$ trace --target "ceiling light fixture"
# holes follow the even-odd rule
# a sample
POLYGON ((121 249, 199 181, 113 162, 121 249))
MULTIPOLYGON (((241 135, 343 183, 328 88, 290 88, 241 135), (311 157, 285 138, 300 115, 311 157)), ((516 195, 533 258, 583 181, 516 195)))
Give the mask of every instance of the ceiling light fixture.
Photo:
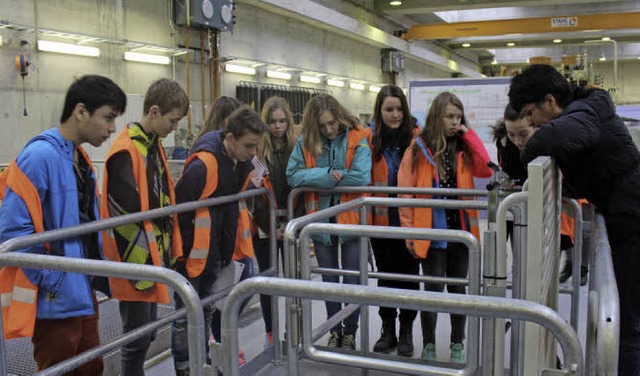
POLYGON ((311 83, 315 84, 319 84, 321 81, 322 80, 318 77, 313 76, 301 75, 299 78, 301 82, 311 83))
POLYGON ((471 46, 471 44, 469 43, 464 43, 463 42, 462 47, 467 48, 471 46))
POLYGON ((514 42, 510 42, 506 44, 508 45, 506 46, 511 47, 515 46, 515 43, 514 42))
POLYGON ((291 74, 286 72, 276 71, 267 70, 266 72, 266 76, 270 78, 286 80, 290 80, 292 76, 291 74))
POLYGON ((171 60, 170 58, 166 56, 149 54, 139 53, 128 51, 126 51, 124 55, 124 60, 131 61, 156 64, 165 65, 170 64, 171 60))
POLYGON ((497 65, 498 63, 498 62, 495 58, 491 61, 491 65, 497 65))
POLYGON ((605 61, 608 59, 604 56, 603 56, 599 58, 599 61, 605 61))
POLYGON ((392 1, 391 0, 389 4, 392 6, 398 6, 402 5, 402 1, 396 0, 392 1))
POLYGON ((562 43, 562 39, 555 39, 554 38, 553 43, 562 43))
POLYGON ((376 85, 370 85, 369 87, 369 91, 375 93, 376 93, 380 92, 381 88, 380 86, 376 85))
POLYGON ((84 56, 95 57, 100 56, 100 50, 99 48, 80 45, 57 42, 42 40, 38 40, 37 44, 38 50, 43 51, 84 56))
POLYGON ((609 41, 612 39, 609 37, 602 37, 601 40, 604 41, 609 41))
POLYGON ((350 89, 358 90, 362 90, 361 91, 365 89, 365 85, 360 83, 350 83, 349 85, 350 89))
POLYGON ((254 75, 256 74, 256 70, 254 68, 246 66, 230 64, 225 64, 225 71, 229 72, 234 73, 249 75, 254 75))
POLYGON ((327 79, 327 85, 337 87, 344 87, 345 85, 344 81, 336 79, 327 79))

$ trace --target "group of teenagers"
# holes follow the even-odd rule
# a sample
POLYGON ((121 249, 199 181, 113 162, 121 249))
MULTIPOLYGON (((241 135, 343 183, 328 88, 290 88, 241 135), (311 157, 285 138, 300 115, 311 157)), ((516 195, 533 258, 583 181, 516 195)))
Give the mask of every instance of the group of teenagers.
MULTIPOLYGON (((446 91, 434 97, 422 129, 411 115, 404 92, 394 84, 383 87, 377 96, 371 125, 364 125, 331 95, 319 94, 307 103, 300 125, 294 126, 290 107, 283 98, 268 98, 260 114, 230 97, 219 98, 211 109, 174 188, 161 142, 187 113, 189 100, 177 82, 163 78, 151 84, 145 96, 141 120, 127 124, 112 143, 105 163, 101 195, 97 194, 95 178, 90 159, 80 145, 86 143, 99 147, 115 130, 115 118, 125 112, 126 96, 116 84, 102 76, 84 76, 72 84, 67 93, 60 125, 33 138, 1 177, 4 195, 0 215, 0 240, 183 203, 234 194, 262 186, 272 190, 277 202, 276 246, 282 251, 288 194, 295 187, 386 186, 433 188, 474 188, 473 177, 490 177, 489 156, 477 134, 469 127, 460 98, 446 91), (257 174, 252 161, 256 156, 267 166, 268 174, 257 174)), ((534 64, 513 77, 505 117, 507 139, 518 147, 522 164, 544 154, 556 158, 569 193, 588 199, 606 219, 621 304, 620 374, 640 374, 640 286, 633 277, 640 266, 640 155, 605 90, 573 88, 554 67, 534 64)), ((171 267, 186 277, 202 299, 213 294, 216 277, 234 260, 245 265, 241 279, 254 275, 252 258, 256 257, 260 271, 270 268, 268 202, 261 196, 250 202, 240 201, 112 229, 19 250, 34 253, 171 267)), ((96 289, 119 300, 123 331, 129 332, 156 319, 157 305, 171 302, 167 286, 149 281, 118 279, 63 272, 5 267, 0 272, 4 331, 9 337, 32 336, 37 367, 42 370, 99 344, 96 289)), ((370 239, 377 269, 382 272, 431 276, 465 278, 468 272, 468 250, 454 242, 374 238, 370 239)), ((377 207, 372 210, 373 225, 466 230, 479 237, 478 214, 475 210, 377 207)), ((372 351, 410 357, 414 355, 413 326, 417 311, 380 306, 381 334, 372 351)), ((312 237, 318 265, 323 268, 359 270, 359 238, 319 234, 312 237)), ((122 375, 144 375, 144 361, 153 333, 122 346, 122 375)), ((330 330, 327 347, 355 350, 359 316, 357 310, 330 330)), ((172 330, 172 352, 177 375, 189 375, 186 318, 175 320, 172 330)), ((307 192, 295 211, 308 214, 351 200, 358 194, 307 192)), ((435 361, 437 312, 420 312, 423 343, 421 358, 435 361)), ((464 363, 465 315, 451 315, 450 360, 464 363)), ((220 340, 220 312, 205 305, 206 332, 220 340)), ((271 297, 260 296, 267 342, 272 343, 271 297)), ((101 375, 102 360, 98 357, 68 374, 101 375)), ((419 283, 379 279, 378 286, 419 290, 419 283)), ((344 212, 328 221, 350 225, 361 223, 357 212, 344 212)), ((343 303, 326 301, 327 318, 341 311, 343 303)), ((424 291, 444 291, 444 284, 424 283, 424 291)), ((464 286, 447 285, 448 293, 465 293, 464 286)), ((342 276, 342 283, 359 284, 357 276, 342 276)), ((340 282, 338 275, 323 275, 323 282, 340 282)), ((184 305, 179 296, 174 296, 176 310, 184 305)))

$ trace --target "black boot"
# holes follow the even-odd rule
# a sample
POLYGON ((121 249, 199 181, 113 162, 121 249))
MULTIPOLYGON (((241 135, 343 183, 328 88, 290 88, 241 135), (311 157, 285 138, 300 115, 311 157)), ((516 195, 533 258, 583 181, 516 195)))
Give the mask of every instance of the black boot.
POLYGON ((397 354, 404 357, 412 357, 414 352, 414 348, 412 335, 412 331, 413 327, 412 323, 406 323, 400 322, 400 328, 398 345, 397 354))
POLYGON ((388 353, 392 350, 397 347, 398 341, 396 335, 396 322, 395 317, 392 319, 384 319, 382 323, 381 336, 379 340, 375 344, 373 350, 374 352, 383 353, 388 353))
POLYGON ((572 262, 571 260, 567 260, 562 269, 559 276, 559 281, 560 283, 564 283, 572 274, 572 262))

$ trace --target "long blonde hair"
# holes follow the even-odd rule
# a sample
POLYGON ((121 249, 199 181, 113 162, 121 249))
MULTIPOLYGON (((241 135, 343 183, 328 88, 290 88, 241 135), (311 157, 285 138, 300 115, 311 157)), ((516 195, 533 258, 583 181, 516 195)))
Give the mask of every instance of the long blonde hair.
POLYGON ((328 94, 319 94, 310 99, 304 111, 302 121, 303 147, 316 157, 322 155, 322 146, 321 135, 319 127, 319 118, 325 111, 329 111, 338 123, 341 131, 356 128, 360 121, 345 108, 332 96, 328 94))
MULTIPOLYGON (((280 97, 275 96, 268 99, 263 106, 261 116, 264 123, 268 126, 270 126, 271 119, 273 112, 279 109, 284 112, 287 122, 287 127, 285 133, 285 153, 287 162, 296 142, 296 135, 293 120, 293 116, 288 103, 286 100, 280 97)), ((259 153, 260 159, 267 162, 271 162, 271 156, 273 149, 272 137, 270 132, 266 132, 264 135, 259 148, 259 153)))
MULTIPOLYGON (((445 133, 444 121, 447 105, 451 104, 459 109, 462 113, 461 124, 468 126, 464 112, 464 106, 457 96, 449 92, 443 92, 436 96, 433 101, 425 121, 425 125, 419 136, 432 153, 438 169, 439 175, 445 177, 444 166, 445 151, 447 149, 451 164, 455 172, 457 165, 457 156, 458 152, 462 151, 465 162, 470 162, 470 157, 468 151, 468 146, 457 136, 451 137, 447 137, 445 133)), ((418 162, 421 152, 418 145, 414 143, 413 148, 413 160, 412 167, 414 171, 417 169, 418 162)))

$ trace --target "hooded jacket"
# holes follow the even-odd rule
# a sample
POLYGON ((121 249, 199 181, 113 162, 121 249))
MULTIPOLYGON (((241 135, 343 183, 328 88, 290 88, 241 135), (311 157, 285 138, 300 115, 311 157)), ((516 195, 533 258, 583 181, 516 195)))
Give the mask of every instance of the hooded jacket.
POLYGON ((569 185, 577 197, 583 197, 595 205, 605 217, 610 241, 613 246, 625 241, 630 235, 640 232, 640 154, 622 120, 616 115, 615 108, 608 93, 599 89, 576 89, 573 101, 567 106, 559 117, 544 125, 530 138, 523 152, 523 159, 528 162, 543 154, 554 157, 563 173, 565 183, 569 185))
MULTIPOLYGON (((30 140, 16 160, 17 165, 37 190, 41 202, 44 231, 79 225, 79 212, 78 193, 74 168, 74 143, 63 138, 58 129, 54 128, 46 131, 30 140)), ((59 271, 22 268, 23 272, 33 284, 38 285, 37 310, 36 318, 41 319, 59 319, 94 314, 93 295, 89 280, 86 275, 59 271)), ((18 236, 34 234, 35 228, 25 202, 11 189, 7 189, 0 210, 0 243, 18 236)), ((73 237, 50 243, 50 254, 69 258, 85 258, 82 237, 73 237)), ((17 251, 38 254, 48 254, 42 244, 24 248, 17 251)), ((95 198, 91 206, 95 218, 99 218, 95 198)), ((88 256, 95 259, 103 259, 102 250, 99 246, 98 254, 88 256)), ((94 277, 95 284, 102 277, 94 277)), ((91 173, 92 177, 95 187, 95 174, 91 173)), ((98 245, 102 244, 98 233, 98 245)))
MULTIPOLYGON (((200 137, 193 146, 190 153, 207 152, 213 154, 217 162, 217 177, 224 177, 217 180, 216 186, 211 197, 216 197, 236 194, 241 191, 249 173, 254 168, 250 161, 238 162, 235 166, 232 160, 227 156, 223 146, 224 130, 220 130, 207 133, 200 137)), ((214 206, 209 208, 211 221, 209 240, 210 244, 206 262, 205 273, 218 267, 228 264, 232 258, 236 244, 236 238, 238 226, 239 208, 239 202, 232 202, 227 204, 214 206)), ((202 160, 196 156, 186 165, 182 176, 175 186, 177 204, 199 200, 207 182, 207 168, 202 160)), ((183 254, 186 259, 192 250, 194 241, 194 212, 180 214, 178 217, 183 241, 183 254)))

